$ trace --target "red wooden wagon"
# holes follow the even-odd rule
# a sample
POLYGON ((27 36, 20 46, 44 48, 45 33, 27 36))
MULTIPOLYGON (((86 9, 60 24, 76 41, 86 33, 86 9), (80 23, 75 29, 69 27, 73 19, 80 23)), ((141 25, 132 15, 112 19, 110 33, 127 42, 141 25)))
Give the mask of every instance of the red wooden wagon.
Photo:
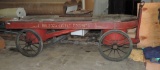
POLYGON ((130 54, 132 50, 133 46, 133 44, 137 44, 140 40, 139 39, 139 32, 141 20, 142 8, 144 4, 145 3, 141 3, 140 6, 138 17, 135 18, 131 16, 127 15, 110 15, 98 17, 54 17, 50 17, 49 19, 45 17, 38 17, 42 19, 38 19, 33 17, 26 17, 22 19, 18 20, 12 20, 7 22, 6 24, 6 28, 9 29, 24 29, 18 33, 16 40, 16 46, 21 54, 22 54, 28 57, 32 57, 36 56, 42 51, 43 47, 43 42, 50 38, 51 38, 65 34, 79 30, 83 29, 85 30, 89 30, 93 29, 94 30, 98 29, 102 30, 103 35, 100 37, 99 42, 99 51, 102 56, 106 59, 113 61, 120 61, 128 57, 130 54), (134 29, 132 28, 137 28, 136 31, 136 37, 131 39, 127 34, 127 30, 130 29, 134 29), (48 33, 47 30, 48 29, 58 30, 60 31, 56 31, 48 33), (129 17, 131 18, 129 19, 125 19, 129 17))

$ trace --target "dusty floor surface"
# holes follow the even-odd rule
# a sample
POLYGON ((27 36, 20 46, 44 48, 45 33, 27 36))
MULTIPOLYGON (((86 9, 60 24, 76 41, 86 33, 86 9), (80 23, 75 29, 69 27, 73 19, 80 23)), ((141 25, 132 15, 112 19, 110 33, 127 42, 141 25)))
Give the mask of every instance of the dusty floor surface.
POLYGON ((22 55, 18 52, 8 50, 10 49, 8 48, 15 47, 14 41, 7 41, 6 46, 7 44, 7 49, 5 50, 1 50, 0 53, 0 70, 145 70, 145 68, 144 63, 136 62, 133 61, 129 59, 119 62, 114 62, 106 60, 103 58, 101 56, 98 51, 96 46, 92 45, 82 45, 66 44, 62 44, 58 43, 53 45, 47 45, 43 50, 37 57, 31 58, 26 57, 22 55))

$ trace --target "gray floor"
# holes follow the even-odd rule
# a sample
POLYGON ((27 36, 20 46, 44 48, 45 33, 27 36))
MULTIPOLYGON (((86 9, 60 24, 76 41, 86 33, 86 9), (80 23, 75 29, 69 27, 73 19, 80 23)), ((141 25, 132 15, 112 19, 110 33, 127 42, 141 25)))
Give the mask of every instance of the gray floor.
POLYGON ((11 47, 15 47, 14 42, 12 41, 7 41, 6 46, 7 44, 7 50, 1 50, 0 53, 0 70, 145 70, 145 68, 144 63, 136 62, 129 59, 119 62, 114 62, 106 60, 103 58, 101 56, 98 51, 96 46, 92 45, 83 45, 65 44, 56 44, 51 46, 45 46, 44 50, 40 53, 37 57, 31 58, 26 57, 17 52, 8 50, 11 47))

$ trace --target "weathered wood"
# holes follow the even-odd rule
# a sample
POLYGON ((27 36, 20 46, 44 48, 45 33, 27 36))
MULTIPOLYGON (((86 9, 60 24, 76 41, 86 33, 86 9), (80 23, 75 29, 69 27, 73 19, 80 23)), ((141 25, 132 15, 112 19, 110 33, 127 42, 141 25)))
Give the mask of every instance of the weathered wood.
POLYGON ((136 20, 138 18, 135 16, 129 15, 125 15, 121 14, 123 15, 117 14, 109 14, 111 15, 106 15, 94 17, 65 17, 53 16, 47 15, 49 16, 45 15, 47 16, 27 16, 19 20, 15 19, 17 20, 13 19, 12 21, 104 21, 117 22, 121 22, 133 20, 136 20))

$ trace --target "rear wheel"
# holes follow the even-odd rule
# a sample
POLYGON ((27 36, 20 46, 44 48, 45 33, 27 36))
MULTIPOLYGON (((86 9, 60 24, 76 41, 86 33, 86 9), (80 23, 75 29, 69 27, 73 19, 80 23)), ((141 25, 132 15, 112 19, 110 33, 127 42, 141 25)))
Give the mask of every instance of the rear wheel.
POLYGON ((16 42, 16 46, 20 53, 25 56, 30 57, 35 57, 36 56, 42 51, 43 47, 43 42, 41 38, 38 34, 38 33, 33 30, 29 29, 25 29, 25 30, 20 31, 18 35, 17 34, 16 42), (31 35, 26 35, 29 33, 31 35))
POLYGON ((99 51, 102 56, 106 59, 112 61, 121 61, 128 57, 130 54, 132 50, 133 46, 132 41, 126 33, 122 31, 118 30, 111 30, 107 32, 102 35, 99 42, 99 51), (116 35, 112 37, 116 37, 112 40, 108 38, 107 40, 104 38, 110 35, 116 35), (115 39, 122 39, 120 40, 113 40, 115 39), (105 42, 108 42, 108 44, 103 43, 105 42), (116 36, 117 34, 121 36, 116 36), (118 37, 123 37, 121 38, 116 38, 118 37))

